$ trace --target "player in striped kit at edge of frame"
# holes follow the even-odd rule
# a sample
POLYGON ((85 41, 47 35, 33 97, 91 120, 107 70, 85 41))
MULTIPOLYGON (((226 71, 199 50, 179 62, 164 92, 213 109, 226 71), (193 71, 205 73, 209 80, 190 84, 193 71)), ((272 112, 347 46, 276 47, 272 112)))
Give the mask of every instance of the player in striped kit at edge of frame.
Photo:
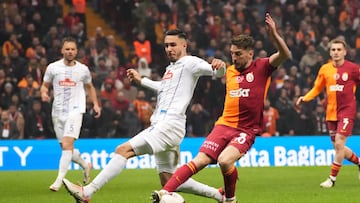
MULTIPOLYGON (((226 70, 226 66, 225 62, 219 59, 213 59, 211 64, 204 60, 195 56, 189 56, 186 51, 187 45, 187 38, 185 33, 178 29, 170 30, 165 33, 164 43, 165 51, 170 61, 163 76, 161 81, 153 81, 147 78, 141 78, 138 72, 131 68, 127 72, 129 79, 141 85, 154 90, 158 92, 157 101, 157 105, 151 117, 151 125, 133 137, 128 141, 118 146, 115 151, 114 155, 106 166, 94 179, 91 183, 83 187, 77 185, 72 183, 65 178, 63 182, 65 187, 74 198, 79 202, 89 202, 92 195, 107 183, 121 173, 129 158, 145 154, 154 154, 156 164, 160 179, 161 184, 164 185, 176 169, 178 164, 179 152, 179 146, 185 135, 186 114, 185 113, 190 102, 196 85, 198 80, 201 76, 214 76, 220 78, 224 76, 226 70)), ((216 188, 203 184, 192 179, 178 186, 177 190, 207 197, 222 202, 222 192, 216 188)))
POLYGON ((43 83, 40 89, 42 101, 50 102, 49 89, 50 85, 53 85, 54 97, 52 105, 52 119, 56 136, 60 144, 62 151, 59 163, 58 175, 56 179, 49 189, 53 191, 58 191, 67 172, 70 165, 71 161, 80 165, 84 170, 84 184, 88 183, 90 180, 91 163, 88 163, 81 158, 79 150, 74 148, 74 143, 79 137, 83 114, 85 113, 86 101, 86 96, 85 87, 87 91, 89 99, 94 103, 93 109, 97 113, 96 117, 100 116, 101 110, 97 101, 96 91, 92 83, 92 80, 90 72, 87 66, 75 60, 78 52, 76 41, 74 38, 68 37, 63 39, 61 51, 63 55, 63 58, 48 65, 43 79, 43 83))
POLYGON ((277 31, 276 24, 268 12, 265 17, 265 21, 268 32, 277 47, 278 51, 269 57, 253 60, 254 54, 254 40, 251 36, 245 35, 232 36, 230 50, 233 65, 227 68, 226 75, 226 92, 224 108, 222 116, 216 122, 214 128, 203 143, 197 156, 191 161, 178 169, 163 188, 159 191, 154 191, 152 194, 153 203, 157 203, 161 201, 161 197, 170 192, 174 192, 177 187, 193 175, 212 163, 219 163, 224 181, 225 196, 223 202, 226 203, 233 203, 237 202, 235 193, 238 176, 237 170, 234 163, 246 154, 253 144, 256 136, 262 132, 264 103, 266 95, 270 82, 270 77, 274 70, 283 62, 291 57, 291 53, 286 44, 277 31))
POLYGON ((303 102, 307 102, 313 99, 322 92, 325 87, 326 89, 326 119, 330 136, 335 152, 334 160, 331 167, 330 175, 325 181, 320 184, 320 187, 327 188, 332 188, 335 184, 336 178, 341 168, 344 159, 345 159, 359 166, 359 180, 360 178, 360 173, 359 158, 350 148, 345 145, 348 137, 352 134, 356 112, 357 111, 355 94, 356 86, 360 84, 360 66, 345 59, 347 46, 345 41, 340 38, 335 38, 328 44, 330 45, 329 52, 331 58, 330 62, 322 65, 319 71, 313 87, 306 95, 298 98, 296 105, 299 105, 303 102))

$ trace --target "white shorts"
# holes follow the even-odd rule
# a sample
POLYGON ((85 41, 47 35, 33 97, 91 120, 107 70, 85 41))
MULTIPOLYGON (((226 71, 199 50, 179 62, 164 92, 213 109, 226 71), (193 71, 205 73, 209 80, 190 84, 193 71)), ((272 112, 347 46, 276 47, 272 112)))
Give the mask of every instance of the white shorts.
POLYGON ((52 117, 54 128, 55 133, 58 140, 61 143, 64 136, 72 137, 76 139, 80 138, 79 137, 81 126, 82 126, 83 114, 75 114, 65 117, 52 117))
POLYGON ((159 172, 166 172, 171 173, 175 172, 176 168, 178 164, 179 156, 179 146, 184 137, 185 133, 185 126, 184 122, 176 121, 163 121, 155 124, 142 131, 134 137, 128 140, 137 156, 145 154, 154 154, 157 167, 159 172))

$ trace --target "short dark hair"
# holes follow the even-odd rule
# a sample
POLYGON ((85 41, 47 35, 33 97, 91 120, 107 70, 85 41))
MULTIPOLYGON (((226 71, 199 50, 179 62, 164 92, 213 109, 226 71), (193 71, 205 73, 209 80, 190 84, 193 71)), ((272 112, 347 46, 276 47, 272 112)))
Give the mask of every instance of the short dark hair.
POLYGON ((186 40, 187 38, 186 33, 180 29, 170 29, 172 30, 168 30, 165 34, 166 36, 170 35, 171 36, 178 36, 178 37, 186 40))
POLYGON ((239 48, 246 50, 253 50, 255 45, 255 41, 252 36, 241 34, 242 35, 237 35, 231 38, 231 44, 237 46, 239 48))
POLYGON ((71 37, 67 37, 63 38, 62 42, 62 46, 63 46, 65 42, 75 42, 73 43, 77 44, 77 42, 75 38, 71 37))

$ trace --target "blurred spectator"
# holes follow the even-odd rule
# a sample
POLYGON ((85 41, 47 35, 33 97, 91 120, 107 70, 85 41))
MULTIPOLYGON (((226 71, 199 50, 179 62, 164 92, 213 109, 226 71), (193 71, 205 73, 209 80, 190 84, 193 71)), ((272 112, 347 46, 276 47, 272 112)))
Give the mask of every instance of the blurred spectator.
POLYGON ((25 77, 18 83, 18 87, 20 91, 20 99, 24 102, 28 104, 32 99, 34 96, 34 92, 35 90, 39 90, 40 86, 34 79, 31 73, 27 73, 25 77))
POLYGON ((327 126, 325 111, 323 104, 317 104, 314 114, 314 118, 315 134, 320 135, 327 135, 329 134, 327 126))
POLYGON ((31 46, 28 47, 25 51, 25 57, 29 60, 33 58, 36 59, 40 59, 42 57, 46 56, 46 51, 45 47, 43 47, 41 43, 39 38, 37 37, 33 37, 32 40, 31 46))
POLYGON ((98 120, 97 136, 95 137, 102 138, 111 138, 115 137, 116 130, 116 126, 114 122, 116 117, 115 111, 113 110, 111 101, 103 98, 102 103, 101 116, 98 120))
POLYGON ((280 91, 278 98, 276 101, 275 106, 276 109, 278 110, 280 117, 278 121, 278 131, 280 135, 286 135, 290 134, 290 130, 291 130, 288 122, 290 119, 292 115, 291 116, 291 111, 293 107, 293 103, 292 102, 288 97, 286 90, 281 88, 280 91))
POLYGON ((138 93, 136 92, 138 92, 138 88, 137 88, 131 84, 130 80, 126 77, 123 80, 123 89, 120 90, 124 93, 124 94, 127 99, 128 97, 129 102, 132 103, 136 98, 138 93))
POLYGON ((9 116, 9 112, 6 110, 2 110, 1 113, 0 132, 0 139, 7 140, 19 139, 19 131, 15 122, 10 120, 9 116))
POLYGON ((329 41, 330 41, 328 36, 324 36, 321 38, 321 42, 317 45, 316 50, 319 54, 323 57, 324 61, 328 61, 330 57, 329 52, 329 41))
POLYGON ((277 123, 280 117, 279 113, 276 108, 272 107, 270 104, 270 100, 268 99, 266 99, 264 105, 264 109, 263 113, 264 123, 265 124, 262 136, 266 137, 271 136, 279 136, 279 132, 277 130, 277 123))
POLYGON ((27 113, 25 117, 26 121, 25 126, 25 130, 26 134, 25 137, 29 139, 44 139, 55 138, 50 135, 54 135, 50 132, 51 120, 51 118, 49 118, 47 113, 43 110, 41 101, 37 100, 33 100, 31 107, 31 108, 27 113))
POLYGON ((146 95, 144 91, 143 90, 139 90, 137 93, 137 97, 136 98, 133 102, 134 107, 141 122, 142 126, 143 130, 144 129, 150 126, 150 118, 152 114, 152 107, 151 107, 149 102, 146 99, 146 95))
POLYGON ((118 91, 117 94, 116 98, 113 102, 112 105, 114 109, 114 110, 118 111, 119 110, 122 112, 128 111, 127 110, 130 104, 129 100, 125 97, 123 92, 122 91, 118 91))
POLYGON ((69 11, 65 17, 64 15, 64 24, 66 27, 66 28, 70 30, 73 25, 75 25, 80 22, 80 18, 76 13, 75 7, 72 5, 69 7, 69 11))
POLYGON ((137 35, 137 37, 133 42, 133 44, 135 51, 137 57, 140 58, 145 57, 149 65, 152 61, 151 53, 152 53, 151 47, 151 43, 150 41, 146 39, 146 35, 144 31, 140 31, 137 35))
POLYGON ((210 132, 209 125, 210 117, 210 113, 204 109, 203 108, 201 104, 197 103, 191 105, 191 107, 190 111, 187 116, 188 117, 187 122, 187 131, 188 136, 193 137, 205 137, 210 132))
POLYGON ((17 49, 13 49, 10 54, 10 62, 12 66, 13 70, 12 71, 17 81, 19 81, 25 76, 27 68, 27 64, 28 62, 26 58, 22 57, 17 49))
POLYGON ((151 69, 150 69, 147 61, 146 58, 142 57, 143 58, 139 58, 138 65, 138 67, 137 68, 139 73, 141 77, 148 77, 148 79, 151 75, 151 69))
POLYGON ((98 89, 100 89, 101 85, 105 80, 109 74, 110 72, 110 67, 106 65, 106 62, 104 57, 99 57, 97 63, 97 65, 95 67, 95 71, 96 77, 94 79, 94 86, 98 89))
POLYGON ((5 109, 9 108, 9 107, 11 103, 11 99, 14 94, 18 94, 15 91, 15 85, 13 83, 9 82, 5 82, 4 85, 4 91, 1 93, 0 102, 2 108, 5 109))
POLYGON ((9 39, 5 41, 3 45, 2 46, 2 55, 5 56, 9 56, 13 51, 14 50, 18 50, 19 53, 22 53, 23 51, 23 45, 18 41, 17 36, 15 33, 11 33, 13 34, 10 34, 9 39))
POLYGON ((123 125, 127 127, 127 131, 125 135, 119 135, 122 137, 130 137, 139 132, 142 130, 142 125, 140 120, 136 112, 135 108, 133 104, 130 104, 127 111, 123 112, 123 125))
POLYGON ((305 53, 301 58, 299 65, 300 69, 303 70, 307 66, 313 67, 317 62, 317 55, 320 53, 316 52, 315 46, 312 44, 310 44, 307 48, 305 53))
POLYGON ((104 88, 100 93, 102 99, 104 99, 108 100, 111 104, 111 106, 116 101, 117 95, 118 90, 115 87, 114 82, 112 78, 107 78, 104 82, 104 88))
POLYGON ((72 0, 72 5, 73 5, 75 10, 75 14, 79 17, 80 21, 84 26, 84 28, 85 32, 87 27, 86 16, 86 0, 72 0))
POLYGON ((20 111, 17 105, 13 103, 12 102, 9 106, 8 111, 8 116, 10 120, 15 122, 19 133, 18 138, 19 139, 24 139, 24 135, 25 121, 24 115, 20 111))
POLYGON ((94 138, 99 135, 97 131, 99 123, 97 123, 97 119, 93 116, 95 116, 95 112, 93 109, 93 105, 91 101, 90 102, 88 96, 86 99, 86 110, 84 114, 83 115, 83 121, 80 132, 80 137, 85 138, 94 138))
POLYGON ((107 41, 108 52, 111 59, 113 58, 117 58, 121 63, 124 63, 125 61, 123 50, 120 46, 116 44, 115 39, 113 35, 109 35, 106 37, 107 41))

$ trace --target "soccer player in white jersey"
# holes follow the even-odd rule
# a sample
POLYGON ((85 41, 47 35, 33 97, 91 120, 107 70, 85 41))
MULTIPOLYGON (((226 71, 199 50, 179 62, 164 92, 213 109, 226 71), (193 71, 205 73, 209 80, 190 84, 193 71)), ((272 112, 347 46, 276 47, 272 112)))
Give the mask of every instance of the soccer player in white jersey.
MULTIPOLYGON (((102 187, 109 181, 117 176, 124 168, 128 159, 132 157, 147 154, 154 154, 161 184, 164 185, 176 169, 178 162, 179 150, 179 146, 185 135, 185 127, 186 119, 185 112, 191 100, 195 87, 200 76, 209 76, 224 77, 226 66, 222 60, 214 58, 210 64, 204 60, 194 56, 188 56, 186 51, 187 45, 186 36, 184 32, 178 29, 167 31, 164 40, 165 50, 170 61, 163 76, 161 81, 153 81, 147 78, 141 78, 138 72, 133 69, 129 69, 127 73, 129 79, 137 83, 154 90, 158 93, 157 101, 157 106, 151 118, 151 126, 116 148, 115 154, 108 164, 95 178, 89 185, 82 187, 72 183, 66 179, 63 180, 65 187, 74 198, 79 202, 89 202, 92 195, 102 187)), ((190 178, 187 182, 178 187, 177 191, 182 191, 215 199, 220 202, 222 201, 222 193, 217 189, 198 182, 190 178)))
POLYGON ((50 85, 52 85, 54 93, 54 97, 52 105, 52 117, 55 133, 61 147, 62 151, 61 157, 59 163, 58 175, 54 183, 48 188, 53 191, 58 191, 72 161, 80 165, 84 171, 84 182, 87 183, 90 181, 90 177, 91 163, 88 163, 80 157, 80 153, 78 149, 74 149, 74 141, 79 138, 80 129, 82 124, 82 117, 85 112, 86 98, 86 89, 89 98, 93 103, 95 112, 97 113, 96 117, 100 116, 101 110, 97 101, 96 91, 92 83, 92 79, 88 67, 75 60, 78 51, 75 39, 71 38, 63 38, 62 49, 63 58, 48 65, 43 79, 43 83, 40 89, 42 100, 46 102, 50 102, 49 89, 50 85))

